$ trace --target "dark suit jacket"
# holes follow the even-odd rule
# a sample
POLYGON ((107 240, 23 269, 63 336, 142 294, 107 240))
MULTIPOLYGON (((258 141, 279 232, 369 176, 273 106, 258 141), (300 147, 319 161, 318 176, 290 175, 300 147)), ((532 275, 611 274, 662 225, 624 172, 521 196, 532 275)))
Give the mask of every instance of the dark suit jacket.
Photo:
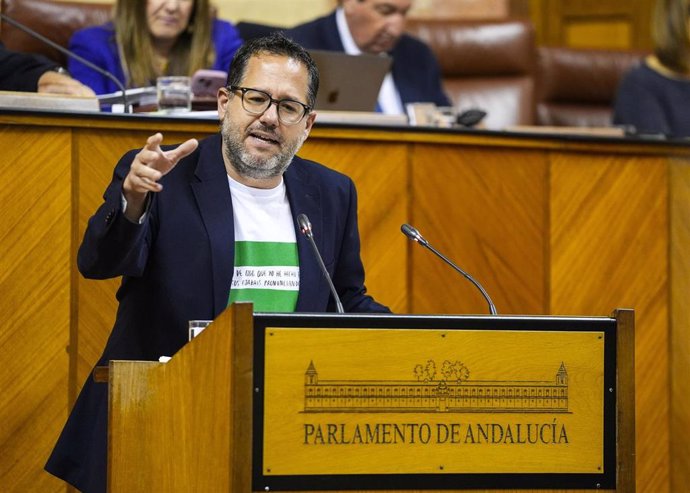
MULTIPOLYGON (((403 104, 422 102, 432 102, 439 106, 451 106, 451 102, 442 90, 440 71, 437 60, 427 45, 415 38, 408 35, 403 35, 389 55, 393 58, 392 73, 395 84, 399 92, 403 104)), ((307 49, 317 49, 343 52, 344 48, 338 32, 335 11, 329 15, 295 27, 285 31, 285 35, 297 42, 307 49)))
POLYGON ((58 64, 38 55, 17 52, 6 49, 0 42, 0 90, 12 91, 33 92, 37 91, 39 78, 45 73, 58 67, 58 64))
MULTIPOLYGON (((161 180, 164 190, 154 195, 147 218, 142 225, 131 224, 121 213, 121 194, 122 182, 137 151, 128 152, 116 166, 113 180, 104 194, 104 203, 90 220, 76 260, 84 277, 102 279, 123 275, 123 280, 117 295, 119 307, 115 324, 99 364, 104 366, 110 359, 156 360, 162 355, 174 355, 188 340, 188 320, 215 318, 226 308, 234 266, 234 229, 231 194, 222 157, 220 134, 201 141, 195 152, 183 160, 161 180)), ((365 293, 357 220, 357 204, 355 186, 348 177, 315 163, 295 157, 284 176, 293 217, 304 212, 313 224, 315 240, 347 312, 389 312, 365 293)), ((107 388, 88 379, 46 467, 48 471, 87 492, 105 492, 107 409, 107 388)), ((310 247, 295 223, 300 265, 300 287, 296 310, 302 312, 336 311, 329 289, 310 247)))

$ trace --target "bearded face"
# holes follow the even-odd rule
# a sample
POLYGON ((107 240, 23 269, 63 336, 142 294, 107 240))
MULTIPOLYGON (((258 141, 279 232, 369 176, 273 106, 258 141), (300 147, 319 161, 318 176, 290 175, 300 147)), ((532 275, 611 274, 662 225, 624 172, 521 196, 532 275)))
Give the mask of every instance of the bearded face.
POLYGON ((269 54, 260 54, 249 59, 240 87, 220 89, 218 110, 221 121, 221 133, 223 141, 223 155, 227 171, 235 179, 252 181, 247 185, 267 188, 276 185, 309 134, 316 116, 314 112, 305 112, 299 120, 287 124, 278 117, 278 101, 289 100, 304 107, 308 92, 308 72, 306 67, 298 61, 288 57, 269 54), (245 94, 252 89, 255 98, 258 92, 270 99, 258 102, 253 99, 245 102, 245 94))
MULTIPOLYGON (((240 122, 234 121, 230 112, 227 112, 222 123, 223 150, 226 158, 240 176, 257 180, 273 178, 283 174, 306 139, 306 135, 300 134, 290 137, 281 134, 276 126, 269 126, 257 120, 248 127, 243 128, 240 122), (247 145, 248 140, 252 145, 247 145)), ((266 111, 275 111, 274 107, 266 111)))

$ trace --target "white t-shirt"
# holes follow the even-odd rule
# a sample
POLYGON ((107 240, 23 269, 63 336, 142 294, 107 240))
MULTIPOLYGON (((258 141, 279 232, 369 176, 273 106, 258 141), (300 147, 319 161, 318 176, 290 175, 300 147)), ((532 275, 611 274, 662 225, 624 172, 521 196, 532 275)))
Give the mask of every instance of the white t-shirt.
POLYGON ((299 260, 294 226, 284 181, 272 189, 259 189, 246 186, 228 177, 233 205, 235 237, 235 251, 234 270, 229 299, 229 303, 237 301, 253 301, 255 311, 274 312, 290 312, 295 310, 299 288, 299 260))

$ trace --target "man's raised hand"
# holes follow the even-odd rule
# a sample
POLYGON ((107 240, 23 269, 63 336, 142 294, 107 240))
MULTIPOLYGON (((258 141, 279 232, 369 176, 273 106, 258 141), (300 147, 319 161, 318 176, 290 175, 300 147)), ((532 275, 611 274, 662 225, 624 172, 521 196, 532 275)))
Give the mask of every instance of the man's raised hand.
POLYGON ((133 220, 138 219, 143 212, 147 192, 160 192, 163 187, 158 181, 166 174, 175 167, 180 160, 193 152, 198 147, 198 141, 194 139, 189 139, 172 150, 164 151, 160 147, 163 137, 161 133, 156 133, 148 138, 145 146, 136 156, 123 183, 123 194, 127 202, 126 216, 133 220))

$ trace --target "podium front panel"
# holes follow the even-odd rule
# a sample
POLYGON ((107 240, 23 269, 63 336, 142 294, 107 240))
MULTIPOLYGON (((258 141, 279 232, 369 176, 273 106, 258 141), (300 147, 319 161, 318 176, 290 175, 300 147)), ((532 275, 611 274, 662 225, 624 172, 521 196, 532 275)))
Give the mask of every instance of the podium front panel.
POLYGON ((253 475, 253 490, 402 489, 545 488, 607 489, 616 487, 615 422, 616 320, 611 318, 507 317, 272 315, 256 314, 254 321, 255 333, 253 475))

